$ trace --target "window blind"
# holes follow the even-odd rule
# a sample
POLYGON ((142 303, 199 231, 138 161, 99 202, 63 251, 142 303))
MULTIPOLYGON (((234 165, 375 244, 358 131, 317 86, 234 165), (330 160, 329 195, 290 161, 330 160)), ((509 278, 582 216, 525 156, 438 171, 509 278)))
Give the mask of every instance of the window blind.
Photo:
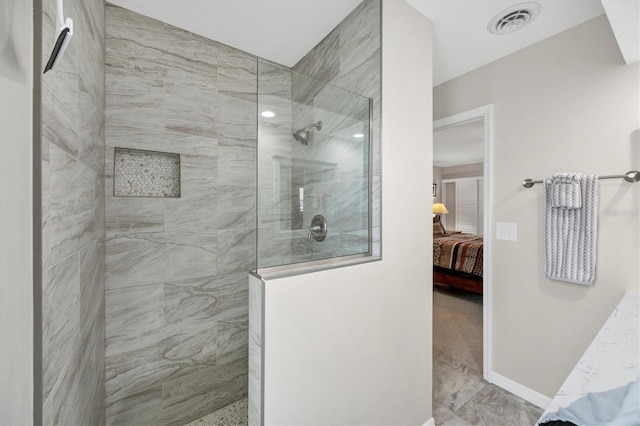
POLYGON ((459 179, 446 179, 446 185, 455 185, 455 200, 443 200, 446 205, 451 205, 455 218, 455 230, 466 233, 483 235, 483 230, 484 214, 483 210, 484 198, 484 187, 482 178, 463 178, 459 179))

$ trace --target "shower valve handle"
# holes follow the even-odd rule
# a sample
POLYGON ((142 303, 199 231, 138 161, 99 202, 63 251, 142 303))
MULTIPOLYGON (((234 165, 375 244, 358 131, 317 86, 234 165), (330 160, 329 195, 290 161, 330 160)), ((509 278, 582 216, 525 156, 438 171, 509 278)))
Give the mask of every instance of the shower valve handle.
POLYGON ((322 232, 322 227, 318 225, 315 226, 310 226, 309 229, 308 239, 311 240, 313 236, 322 232))
POLYGON ((309 229, 308 238, 310 240, 314 240, 320 242, 324 240, 327 234, 327 223, 325 219, 322 215, 317 215, 312 218, 311 226, 307 229, 309 229))

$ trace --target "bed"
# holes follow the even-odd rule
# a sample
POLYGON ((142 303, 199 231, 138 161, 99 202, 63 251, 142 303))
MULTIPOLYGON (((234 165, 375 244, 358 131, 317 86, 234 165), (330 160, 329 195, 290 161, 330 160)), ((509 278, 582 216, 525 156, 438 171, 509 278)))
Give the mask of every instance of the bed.
POLYGON ((460 289, 478 294, 483 294, 483 239, 482 235, 467 234, 456 232, 445 232, 440 223, 434 219, 433 251, 434 285, 452 288, 460 289))

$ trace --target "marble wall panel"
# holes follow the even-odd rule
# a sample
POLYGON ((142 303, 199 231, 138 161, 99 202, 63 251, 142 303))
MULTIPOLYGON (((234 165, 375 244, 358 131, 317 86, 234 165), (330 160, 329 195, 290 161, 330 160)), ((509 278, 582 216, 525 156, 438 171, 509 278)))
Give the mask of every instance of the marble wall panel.
MULTIPOLYGON (((109 387, 107 387, 107 399, 106 408, 107 424, 128 425, 159 425, 164 424, 164 417, 162 409, 162 384, 154 387, 146 389, 143 392, 135 393, 114 401, 109 401, 109 387)), ((144 372, 149 371, 146 368, 144 372)), ((109 363, 108 357, 106 362, 109 363)))
MULTIPOLYGON (((184 30, 147 17, 142 24, 140 15, 113 5, 108 5, 109 20, 107 28, 107 38, 110 43, 115 40, 127 41, 154 51, 167 60, 174 60, 181 66, 193 68, 201 64, 217 65, 218 50, 225 46, 184 30)), ((131 67, 142 66, 146 64, 153 65, 148 57, 140 58, 140 62, 136 61, 137 57, 131 57, 132 62, 131 67)), ((109 43, 106 51, 111 54, 109 60, 110 65, 121 58, 119 50, 115 56, 109 43)), ((141 68, 142 73, 147 69, 141 68)), ((126 56, 126 51, 121 53, 126 56)))
POLYGON ((214 137, 214 92, 215 88, 190 87, 184 84, 179 84, 164 82, 164 97, 162 105, 164 105, 164 117, 156 117, 156 121, 164 122, 164 130, 168 132, 184 133, 201 136, 214 137))
POLYGON ((249 362, 248 407, 248 421, 250 425, 258 425, 263 423, 263 362, 262 351, 264 346, 263 337, 263 326, 264 284, 261 279, 251 275, 249 279, 249 362))
MULTIPOLYGON (((102 0, 66 0, 64 12, 73 17, 77 31, 71 44, 55 67, 42 76, 42 192, 43 344, 43 424, 105 424, 104 387, 105 328, 104 309, 104 125, 104 76, 105 6, 102 0)), ((57 34, 56 0, 44 0, 42 29, 43 61, 47 61, 57 34)))
MULTIPOLYGON (((80 101, 78 75, 74 67, 72 55, 65 61, 61 61, 55 69, 50 71, 56 75, 43 77, 42 92, 42 138, 52 142, 71 155, 77 154, 79 150, 79 138, 78 127, 75 121, 78 116, 80 101)), ((43 51, 46 56, 50 54, 52 46, 43 40, 43 51)), ((70 45, 69 50, 73 53, 74 46, 70 45)), ((46 21, 46 14, 42 19, 46 21)), ((48 61, 48 57, 43 60, 48 61)))
POLYGON ((113 134, 121 133, 126 137, 130 129, 140 132, 140 130, 154 134, 164 132, 163 114, 162 107, 165 95, 164 84, 162 80, 130 71, 115 70, 108 65, 105 81, 107 92, 105 111, 107 135, 107 146, 111 147, 110 138, 113 134))
POLYGON ((209 233, 205 234, 163 232, 159 233, 118 234, 108 238, 106 242, 106 271, 107 277, 106 288, 109 290, 181 279, 210 275, 215 272, 217 235, 209 233))
POLYGON ((341 62, 340 51, 340 42, 341 34, 337 27, 296 64, 293 68, 295 72, 312 78, 293 78, 293 100, 300 103, 305 104, 312 99, 324 87, 324 83, 330 83, 339 75, 341 62))
POLYGON ((95 199, 94 195, 96 174, 90 169, 53 144, 52 143, 50 155, 50 204, 49 208, 51 256, 51 263, 56 264, 91 241, 94 237, 95 218, 94 213, 95 199))
POLYGON ((43 283, 43 382, 44 386, 43 393, 44 398, 48 397, 57 381, 59 374, 74 354, 74 349, 77 345, 80 333, 80 308, 78 303, 79 295, 79 254, 75 253, 45 272, 43 283))
MULTIPOLYGON (((212 112, 215 123, 215 135, 219 142, 219 146, 236 146, 250 148, 255 151, 256 147, 256 119, 255 115, 256 101, 255 86, 252 93, 253 101, 226 95, 220 95, 215 98, 212 112), (254 111, 249 115, 248 111, 254 111)), ((254 85, 256 77, 254 74, 254 85)))
POLYGON ((96 321, 100 321, 104 325, 104 312, 103 308, 104 298, 104 282, 105 278, 104 263, 105 256, 103 239, 96 239, 79 251, 79 298, 80 302, 79 319, 83 332, 93 326, 96 321))
MULTIPOLYGON (((380 142, 381 70, 380 50, 381 46, 380 28, 381 0, 365 0, 318 45, 293 67, 294 71, 372 99, 372 135, 371 147, 373 160, 371 172, 373 182, 371 187, 372 207, 372 238, 373 242, 372 253, 380 256, 380 142), (327 72, 323 62, 330 62, 338 71, 327 72)), ((298 88, 303 94, 296 95, 303 99, 320 94, 320 91, 315 91, 312 85, 301 83, 298 88)))
POLYGON ((77 393, 75 399, 78 409, 78 424, 87 425, 98 425, 104 423, 105 401, 105 390, 104 386, 105 374, 105 339, 104 316, 104 298, 101 294, 101 302, 94 312, 94 318, 88 322, 80 342, 83 349, 79 355, 78 369, 79 371, 77 393), (102 385, 96 386, 96 382, 102 385))
POLYGON ((162 284, 150 284, 152 285, 137 286, 117 289, 107 291, 105 299, 107 320, 106 331, 107 356, 130 352, 156 345, 165 338, 164 325, 164 290, 162 284))
POLYGON ((156 345, 115 355, 106 356, 106 397, 105 399, 107 423, 118 424, 162 424, 163 417, 161 412, 162 398, 162 384, 182 369, 182 365, 169 363, 163 356, 164 346, 156 345), (140 419, 138 423, 127 419, 140 419), (141 421, 148 418, 149 422, 141 421))
POLYGON ((187 421, 197 419, 204 413, 212 412, 237 400, 239 394, 242 398, 247 394, 247 367, 248 359, 246 353, 245 356, 228 363, 223 363, 197 370, 188 375, 165 382, 163 386, 163 403, 164 423, 170 425, 180 425, 187 421))
MULTIPOLYGON (((119 234, 161 232, 164 230, 164 200, 160 199, 127 197, 118 197, 108 196, 108 203, 106 203, 106 223, 105 223, 107 235, 111 236, 119 234)), ((111 181, 107 181, 108 186, 111 181)))
POLYGON ((105 170, 107 239, 106 244, 106 313, 107 317, 106 400, 107 423, 183 424, 246 395, 248 328, 247 272, 255 265, 256 57, 118 7, 107 5, 106 96, 106 151, 105 170), (181 197, 172 199, 124 198, 112 197, 113 147, 177 153, 181 155, 181 197))
POLYGON ((217 60, 218 68, 218 94, 246 100, 255 103, 257 90, 257 64, 256 57, 227 46, 219 45, 219 52, 217 60))

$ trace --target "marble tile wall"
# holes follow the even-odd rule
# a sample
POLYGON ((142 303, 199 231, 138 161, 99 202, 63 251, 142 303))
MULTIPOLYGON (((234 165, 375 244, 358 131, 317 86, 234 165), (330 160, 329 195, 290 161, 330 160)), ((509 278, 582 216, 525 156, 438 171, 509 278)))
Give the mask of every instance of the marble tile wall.
POLYGON ((248 271, 255 268, 256 166, 256 57, 116 6, 107 5, 106 72, 106 144, 105 169, 106 205, 106 420, 108 424, 184 424, 246 396, 248 377, 248 271), (118 147, 180 154, 181 170, 180 198, 113 197, 114 148, 118 147))
POLYGON ((367 252, 369 247, 368 232, 369 193, 368 188, 369 158, 368 143, 369 99, 266 62, 258 61, 258 111, 268 110, 274 112, 275 117, 259 118, 258 177, 258 268, 317 260, 367 252), (330 232, 322 243, 308 240, 308 228, 315 214, 322 214, 328 221, 330 232), (322 130, 315 129, 310 132, 308 145, 301 145, 292 138, 292 131, 322 120, 322 130), (368 134, 365 139, 353 139, 355 133, 368 134), (305 192, 302 201, 298 194, 300 186, 305 192))
MULTIPOLYGON (((373 160, 372 165, 372 236, 373 242, 372 253, 380 256, 380 129, 381 107, 381 0, 365 0, 328 35, 292 68, 295 72, 372 99, 372 140, 371 147, 373 160)), ((322 98, 322 85, 303 85, 296 90, 295 99, 302 103, 314 97, 322 98)), ((344 234, 340 244, 347 249, 360 246, 363 236, 357 232, 344 234)), ((302 240, 297 243, 303 244, 302 240)))
POLYGON ((247 416, 249 425, 260 425, 264 423, 263 408, 264 403, 263 388, 264 375, 263 368, 263 352, 264 342, 263 338, 264 306, 264 282, 259 278, 250 274, 249 281, 249 319, 250 323, 249 332, 249 368, 248 411, 247 416))
MULTIPOLYGON (((43 286, 42 290, 43 346, 43 424, 104 424, 105 381, 104 376, 105 346, 104 295, 104 76, 105 8, 103 0, 66 0, 64 12, 74 20, 75 34, 64 55, 54 68, 42 76, 42 230, 43 286)), ((58 34, 55 0, 43 0, 43 64, 48 60, 58 34)))

